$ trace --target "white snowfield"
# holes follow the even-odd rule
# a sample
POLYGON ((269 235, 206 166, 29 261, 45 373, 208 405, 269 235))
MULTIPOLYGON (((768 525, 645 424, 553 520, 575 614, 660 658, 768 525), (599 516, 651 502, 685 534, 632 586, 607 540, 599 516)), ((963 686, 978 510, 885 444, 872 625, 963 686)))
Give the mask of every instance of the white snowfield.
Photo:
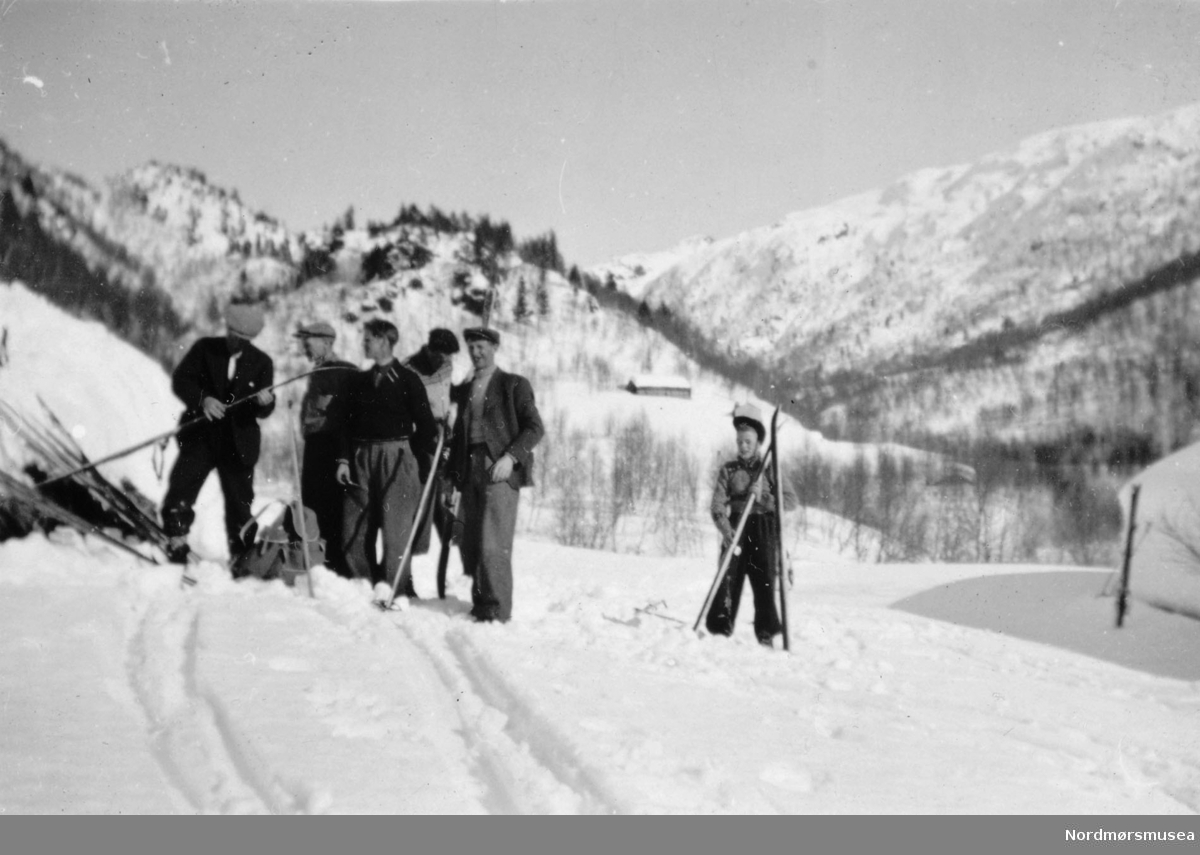
MULTIPOLYGON (((0 543, 0 815, 34 813, 754 814, 801 813, 1196 814, 1200 809, 1200 622, 1135 603, 1124 628, 1114 629, 1107 568, 857 564, 812 538, 793 543, 796 583, 789 596, 791 651, 766 650, 755 643, 748 592, 733 638, 700 637, 691 630, 715 571, 716 531, 708 527, 689 557, 654 557, 567 548, 546 537, 517 537, 513 622, 479 626, 468 620, 469 586, 452 558, 448 599, 434 600, 433 555, 414 563, 419 601, 403 612, 378 612, 365 585, 315 570, 315 598, 277 582, 234 582, 217 561, 195 566, 196 586, 184 587, 179 568, 148 563, 69 530, 0 543)), ((69 318, 18 286, 0 286, 0 323, 9 328, 10 362, 0 366, 0 398, 29 407, 40 389, 93 457, 170 427, 177 413, 163 372, 95 325, 69 318)), ((707 433, 729 410, 704 393, 691 401, 654 400, 659 419, 707 449, 707 433)), ((582 419, 601 415, 608 399, 560 386, 544 402, 582 419)), ((104 471, 133 478, 156 501, 163 490, 146 452, 104 471)), ((202 500, 193 542, 220 540, 220 497, 202 500)), ((13 437, 0 435, 0 459, 20 446, 13 437)), ((623 406, 646 402, 613 392, 623 406)))
MULTIPOLYGON (((733 639, 699 638, 690 628, 710 581, 710 561, 623 556, 518 540, 516 609, 509 625, 476 625, 468 620, 469 587, 453 563, 448 600, 423 599, 401 613, 375 610, 366 586, 317 571, 315 598, 277 582, 233 582, 215 562, 198 567, 199 585, 184 588, 177 568, 152 567, 70 532, 0 545, 0 811, 7 813, 954 813, 1187 814, 1200 810, 1200 683, 1142 672, 1055 647, 888 608, 894 598, 1000 568, 802 563, 791 596, 791 653, 759 648, 744 613, 733 639), (666 599, 652 614, 635 611, 666 599)), ((1106 575, 1082 571, 1090 593, 1062 603, 1100 634, 1111 624, 1111 600, 1095 598, 1106 575)), ((1187 620, 1136 607, 1123 631, 1134 643, 1159 620, 1187 620)), ((433 561, 427 556, 415 567, 418 591, 432 594, 433 561)), ((1030 586, 1030 606, 1054 588, 1030 586)))

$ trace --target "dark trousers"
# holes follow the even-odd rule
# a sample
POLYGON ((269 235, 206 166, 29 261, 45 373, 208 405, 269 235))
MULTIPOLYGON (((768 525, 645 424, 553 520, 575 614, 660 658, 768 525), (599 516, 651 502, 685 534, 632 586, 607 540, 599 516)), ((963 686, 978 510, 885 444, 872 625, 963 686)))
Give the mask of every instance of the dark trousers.
POLYGON ((336 480, 337 459, 339 450, 337 436, 332 433, 314 433, 305 438, 301 479, 301 495, 304 505, 312 510, 316 516, 321 538, 325 540, 326 563, 342 576, 353 576, 346 565, 342 543, 344 488, 336 480))
POLYGON ((748 519, 741 538, 741 554, 733 557, 723 581, 719 587, 706 620, 706 627, 711 634, 731 635, 735 624, 745 579, 749 579, 755 606, 754 627, 757 640, 766 643, 782 630, 775 601, 775 591, 777 568, 777 551, 774 534, 774 517, 770 514, 752 514, 748 519))
POLYGON ((193 508, 200 491, 211 472, 216 469, 224 498, 226 535, 231 556, 236 556, 245 549, 240 533, 241 528, 252 519, 251 507, 254 498, 253 481, 254 467, 242 465, 232 447, 232 441, 225 441, 220 438, 201 438, 181 441, 179 454, 169 476, 167 492, 163 500, 162 511, 164 529, 169 536, 187 536, 195 517, 193 508))
POLYGON ((513 585, 512 566, 512 553, 520 492, 506 482, 490 483, 488 469, 493 463, 484 445, 472 446, 465 485, 461 492, 460 512, 463 528, 459 546, 465 574, 473 576, 472 595, 473 602, 472 615, 478 619, 507 621, 511 618, 513 585))
POLYGON ((431 545, 431 531, 436 529, 440 538, 447 530, 449 513, 445 507, 444 503, 449 483, 440 469, 435 475, 428 502, 418 523, 418 529, 413 550, 413 555, 423 555, 428 553, 431 545))
POLYGON ((346 489, 343 516, 343 543, 346 565, 352 576, 370 579, 373 584, 384 580, 402 594, 411 589, 411 560, 400 566, 405 546, 414 524, 421 490, 417 464, 407 441, 355 443, 350 464, 351 486, 346 489), (382 567, 372 561, 376 532, 382 532, 383 548, 382 567), (397 573, 401 578, 396 586, 397 573))

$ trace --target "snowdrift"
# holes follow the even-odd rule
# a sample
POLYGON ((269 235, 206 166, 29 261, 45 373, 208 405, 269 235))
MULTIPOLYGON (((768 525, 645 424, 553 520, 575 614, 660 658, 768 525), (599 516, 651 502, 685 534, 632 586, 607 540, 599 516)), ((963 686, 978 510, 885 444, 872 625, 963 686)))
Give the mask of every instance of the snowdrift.
MULTIPOLYGON (((1184 614, 1200 621, 1200 443, 1194 443, 1154 463, 1128 482, 1119 493, 1127 532, 1133 489, 1139 486, 1129 583, 1132 597, 1162 609, 1184 614)), ((1120 571, 1109 580, 1108 591, 1115 592, 1118 588, 1120 571)))

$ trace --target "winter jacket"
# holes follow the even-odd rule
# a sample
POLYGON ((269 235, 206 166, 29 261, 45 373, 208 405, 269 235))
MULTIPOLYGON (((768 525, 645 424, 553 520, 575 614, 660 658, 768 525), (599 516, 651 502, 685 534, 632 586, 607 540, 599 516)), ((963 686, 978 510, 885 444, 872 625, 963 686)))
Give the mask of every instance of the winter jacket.
MULTIPOLYGON (((517 461, 507 481, 515 489, 533 485, 534 448, 544 435, 544 427, 538 411, 532 386, 526 378, 495 368, 485 391, 481 427, 488 454, 494 462, 508 452, 517 461)), ((458 416, 454 427, 448 471, 453 481, 460 485, 466 483, 469 450, 471 381, 451 387, 451 402, 458 406, 458 416)))
MULTIPOLYGON (((204 418, 203 399, 211 397, 225 404, 246 398, 273 385, 273 363, 270 357, 247 342, 238 358, 235 374, 231 381, 227 375, 231 354, 225 337, 210 337, 197 340, 172 373, 172 390, 187 407, 181 417, 181 423, 204 418)), ((264 407, 251 398, 229 409, 223 419, 200 422, 180 435, 180 442, 189 442, 201 439, 230 440, 239 462, 246 467, 255 465, 259 456, 262 435, 257 420, 268 417, 275 408, 274 399, 264 407)))
POLYGON ((345 395, 349 379, 360 370, 351 363, 334 359, 328 359, 320 365, 315 373, 311 375, 307 389, 301 403, 301 424, 303 436, 308 437, 319 433, 335 435, 340 432, 345 411, 345 395))
MULTIPOLYGON (((763 463, 761 456, 756 455, 752 460, 744 461, 739 458, 725 462, 719 470, 710 505, 710 512, 715 523, 724 538, 732 537, 734 529, 752 494, 756 497, 751 515, 772 514, 776 511, 774 493, 774 474, 769 466, 755 488, 755 480, 763 463)), ((783 482, 783 501, 785 511, 798 506, 798 497, 786 477, 783 482)))

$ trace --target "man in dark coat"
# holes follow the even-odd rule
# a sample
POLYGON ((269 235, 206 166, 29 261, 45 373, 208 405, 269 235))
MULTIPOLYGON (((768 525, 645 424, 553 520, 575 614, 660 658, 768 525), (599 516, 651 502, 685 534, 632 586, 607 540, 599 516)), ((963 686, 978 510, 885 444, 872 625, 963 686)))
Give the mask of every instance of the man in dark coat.
POLYGON ((512 609, 512 553, 520 488, 532 485, 534 448, 545 433, 529 380, 495 367, 495 354, 500 342, 499 332, 488 328, 471 328, 463 333, 475 372, 470 380, 451 389, 451 399, 458 409, 448 469, 462 496, 461 514, 463 530, 460 547, 465 573, 472 576, 473 617, 478 621, 509 621, 512 609))
POLYGON ((207 477, 216 469, 225 501, 225 527, 231 558, 236 558, 246 547, 240 531, 252 518, 254 468, 259 457, 261 436, 258 420, 269 416, 275 407, 272 359, 249 343, 264 327, 263 311, 258 305, 230 304, 226 312, 227 335, 199 339, 184 357, 172 375, 172 390, 186 406, 180 423, 204 419, 178 433, 179 453, 171 472, 162 507, 163 526, 170 539, 167 558, 176 563, 185 563, 188 555, 187 535, 194 520, 194 504, 207 477))
POLYGON ((400 365, 392 354, 399 337, 395 325, 378 318, 364 324, 364 354, 375 363, 371 369, 352 375, 346 388, 346 406, 336 480, 347 487, 343 518, 343 543, 347 565, 354 576, 371 579, 379 599, 389 598, 392 590, 413 597, 410 561, 401 564, 404 549, 415 522, 424 478, 430 470, 438 432, 423 385, 415 373, 400 365), (375 533, 383 532, 383 566, 377 568, 372 560, 375 533))
MULTIPOLYGON (((782 631, 775 600, 775 589, 779 556, 775 536, 775 514, 781 512, 775 505, 774 476, 771 466, 766 467, 760 449, 766 432, 760 411, 752 403, 735 406, 733 422, 736 434, 737 458, 723 463, 718 472, 710 507, 712 517, 722 537, 722 557, 732 544, 736 525, 753 496, 754 501, 733 557, 706 618, 706 627, 710 633, 728 636, 732 634, 745 581, 749 580, 755 605, 754 628, 759 644, 772 647, 774 636, 782 631)), ((784 511, 797 507, 798 501, 795 491, 785 478, 782 491, 784 511)))
POLYGON ((316 370, 309 380, 306 392, 302 400, 300 417, 304 446, 301 480, 301 495, 303 504, 314 512, 321 536, 325 541, 326 563, 340 575, 351 576, 345 563, 342 536, 344 489, 336 480, 337 461, 340 451, 341 433, 345 409, 345 391, 349 379, 358 372, 357 366, 336 358, 333 348, 337 333, 329 323, 315 322, 301 327, 295 335, 316 370))

